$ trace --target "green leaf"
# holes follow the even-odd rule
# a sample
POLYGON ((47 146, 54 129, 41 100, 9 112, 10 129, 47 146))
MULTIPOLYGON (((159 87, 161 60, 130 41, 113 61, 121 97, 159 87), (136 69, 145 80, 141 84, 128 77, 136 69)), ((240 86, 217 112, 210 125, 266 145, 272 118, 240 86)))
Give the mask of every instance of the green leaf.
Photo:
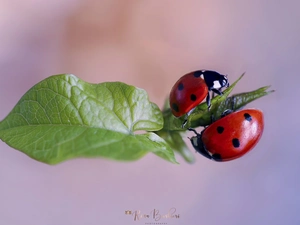
MULTIPOLYGON (((219 119, 224 111, 228 109, 235 111, 239 110, 240 109, 249 103, 257 99, 267 95, 273 92, 274 92, 274 90, 268 91, 267 89, 271 86, 265 86, 253 91, 236 94, 221 100, 217 100, 214 104, 210 111, 201 111, 200 113, 196 112, 188 119, 189 127, 193 127, 193 128, 201 126, 207 126, 211 124, 211 115, 213 115, 214 120, 215 120, 219 119)), ((218 97, 220 99, 219 95, 216 98, 218 97)), ((228 93, 224 94, 224 96, 228 93)))
POLYGON ((218 119, 226 109, 230 109, 234 111, 241 109, 249 103, 257 99, 267 95, 274 92, 274 90, 267 91, 271 87, 269 86, 265 86, 253 91, 235 94, 227 98, 226 99, 226 100, 220 103, 216 111, 215 112, 216 119, 218 119))
POLYGON ((144 90, 118 82, 109 82, 98 84, 87 83, 72 75, 65 74, 50 77, 33 86, 21 99, 9 114, 0 124, 0 138, 10 146, 23 152, 29 156, 39 161, 51 164, 55 164, 71 158, 84 157, 103 157, 111 159, 128 161, 139 159, 147 153, 151 152, 171 162, 176 163, 173 151, 165 141, 154 133, 135 134, 138 130, 149 131, 157 131, 163 127, 163 118, 158 106, 149 101, 147 94, 144 90))

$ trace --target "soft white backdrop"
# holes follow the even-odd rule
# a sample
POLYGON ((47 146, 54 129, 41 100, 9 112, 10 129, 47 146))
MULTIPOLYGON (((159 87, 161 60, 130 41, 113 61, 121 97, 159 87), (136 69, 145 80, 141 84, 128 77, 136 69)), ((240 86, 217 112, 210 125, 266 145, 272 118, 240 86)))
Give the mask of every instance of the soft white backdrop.
POLYGON ((54 166, 39 163, 0 142, 0 223, 7 225, 88 225, 145 224, 146 220, 134 222, 132 218, 123 214, 125 210, 140 210, 146 214, 155 208, 166 214, 170 207, 176 208, 181 218, 158 221, 170 225, 231 225, 300 224, 299 143, 298 139, 299 127, 299 95, 300 27, 300 2, 296 0, 242 0, 188 0, 184 1, 172 0, 106 0, 98 1, 88 0, 46 1, 38 0, 16 1, 0 0, 0 119, 4 118, 27 90, 41 80, 53 74, 72 73, 89 82, 121 81, 146 89, 151 100, 161 106, 174 82, 185 73, 198 69, 213 69, 229 75, 229 79, 233 81, 246 70, 246 75, 236 88, 235 92, 249 91, 265 85, 271 85, 276 92, 255 102, 249 106, 262 109, 265 114, 265 131, 261 140, 255 149, 243 158, 227 163, 218 163, 210 161, 197 154, 197 161, 191 166, 178 157, 180 165, 172 165, 151 154, 136 162, 126 163, 97 159, 76 159, 54 166))

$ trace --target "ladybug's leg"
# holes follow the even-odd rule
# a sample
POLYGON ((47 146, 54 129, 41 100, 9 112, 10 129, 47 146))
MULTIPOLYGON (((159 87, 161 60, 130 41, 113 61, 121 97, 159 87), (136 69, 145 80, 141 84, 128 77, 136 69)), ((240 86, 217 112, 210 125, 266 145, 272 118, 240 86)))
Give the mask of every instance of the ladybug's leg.
POLYGON ((221 91, 221 87, 220 89, 212 89, 213 92, 219 95, 223 95, 223 92, 221 91))
POLYGON ((222 118, 228 115, 233 112, 234 112, 235 101, 235 97, 234 96, 230 97, 232 98, 231 101, 231 109, 227 109, 221 114, 221 118, 222 118))
POLYGON ((220 89, 211 89, 212 93, 212 97, 211 99, 210 95, 209 91, 208 94, 206 98, 206 102, 208 107, 208 111, 210 111, 211 105, 211 100, 212 98, 213 100, 214 96, 215 93, 219 95, 223 95, 223 92, 221 91, 221 87, 220 89))
POLYGON ((184 118, 184 120, 182 124, 182 128, 184 128, 187 122, 188 115, 186 114, 184 118))
POLYGON ((211 121, 211 125, 215 120, 215 118, 213 113, 211 113, 210 117, 211 121))
POLYGON ((221 115, 221 119, 222 118, 228 115, 234 111, 230 109, 226 109, 221 115))
POLYGON ((191 114, 195 109, 197 107, 192 108, 186 115, 187 117, 191 115, 191 114))
POLYGON ((215 97, 215 92, 212 92, 211 100, 212 99, 215 97))
POLYGON ((185 119, 182 125, 182 128, 184 128, 187 122, 187 119, 190 115, 195 109, 195 107, 189 111, 185 116, 185 119))
POLYGON ((182 124, 182 128, 184 128, 187 123, 187 119, 186 118, 182 124))
POLYGON ((211 103, 210 96, 210 92, 208 92, 206 99, 206 103, 208 107, 208 111, 210 111, 211 103))

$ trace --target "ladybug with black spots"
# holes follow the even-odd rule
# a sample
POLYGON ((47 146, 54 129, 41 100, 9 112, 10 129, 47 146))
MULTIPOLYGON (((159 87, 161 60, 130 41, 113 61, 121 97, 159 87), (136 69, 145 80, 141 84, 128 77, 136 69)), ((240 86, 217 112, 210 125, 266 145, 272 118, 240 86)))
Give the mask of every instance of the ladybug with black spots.
POLYGON ((179 117, 185 114, 189 115, 195 107, 201 103, 206 96, 206 101, 209 110, 211 105, 210 100, 210 91, 222 96, 221 88, 229 86, 227 75, 222 75, 215 71, 207 70, 199 70, 187 74, 183 76, 176 82, 171 90, 169 99, 172 112, 175 117, 179 117))
POLYGON ((224 116, 207 127, 200 133, 195 130, 190 128, 189 130, 194 132, 197 136, 190 138, 192 144, 195 150, 207 158, 217 161, 229 161, 241 157, 252 149, 257 144, 261 137, 264 129, 264 119, 262 111, 255 109, 244 109, 244 110, 228 113, 227 110, 224 116))

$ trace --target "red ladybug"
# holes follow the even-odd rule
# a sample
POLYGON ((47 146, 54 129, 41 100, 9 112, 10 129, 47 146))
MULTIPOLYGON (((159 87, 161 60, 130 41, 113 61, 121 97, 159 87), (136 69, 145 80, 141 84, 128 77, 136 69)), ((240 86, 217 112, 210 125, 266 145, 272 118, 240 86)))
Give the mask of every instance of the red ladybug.
POLYGON ((214 122, 203 130, 200 134, 193 129, 188 129, 194 132, 198 136, 195 136, 190 139, 193 146, 197 152, 210 159, 217 161, 227 161, 232 160, 238 158, 242 156, 248 152, 257 144, 261 137, 263 132, 264 126, 264 120, 262 111, 255 109, 245 109, 240 111, 234 112, 227 114, 222 118, 214 122))
POLYGON ((171 90, 169 99, 172 112, 174 116, 179 117, 185 114, 191 113, 194 108, 202 102, 205 97, 207 103, 209 109, 210 107, 210 96, 209 91, 212 91, 217 94, 222 95, 221 89, 226 86, 229 86, 228 80, 226 75, 222 75, 217 72, 208 70, 200 70, 193 72, 189 73, 181 77, 175 84, 171 90))

